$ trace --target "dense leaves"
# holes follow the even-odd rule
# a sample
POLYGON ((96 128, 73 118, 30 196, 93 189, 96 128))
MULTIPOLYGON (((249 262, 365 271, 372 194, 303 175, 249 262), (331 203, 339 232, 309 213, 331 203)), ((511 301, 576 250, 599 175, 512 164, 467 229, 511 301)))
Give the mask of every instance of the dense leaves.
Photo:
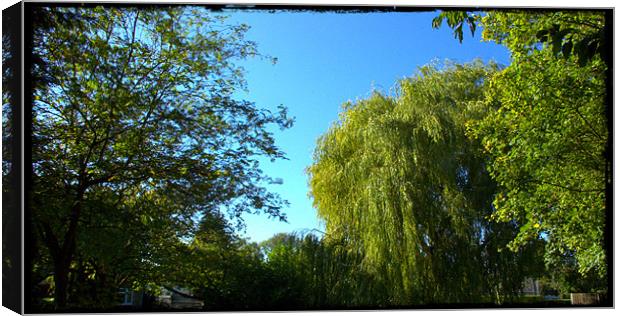
POLYGON ((537 48, 542 44, 549 46, 555 55, 568 59, 572 56, 576 56, 580 65, 584 65, 595 56, 606 53, 605 40, 606 34, 604 15, 598 12, 585 12, 575 11, 571 12, 559 11, 555 12, 489 11, 482 14, 478 12, 457 11, 442 11, 432 22, 433 28, 439 28, 445 19, 449 27, 453 29, 454 36, 462 43, 463 37, 463 27, 466 23, 473 36, 477 27, 483 27, 483 38, 487 40, 491 39, 507 46, 515 56, 537 48))
MULTIPOLYGON (((232 92, 244 87, 243 72, 233 61, 257 55, 256 44, 242 38, 248 26, 226 24, 223 17, 212 15, 202 8, 73 8, 42 9, 56 27, 38 30, 34 49, 49 78, 35 83, 33 113, 33 224, 46 250, 41 253, 47 268, 40 268, 41 276, 50 275, 49 267, 53 265, 56 305, 64 307, 69 279, 85 269, 73 268, 80 260, 94 262, 98 272, 111 270, 100 266, 124 267, 118 260, 133 262, 126 270, 139 269, 129 274, 138 279, 160 260, 178 258, 181 254, 175 253, 181 238, 191 238, 199 214, 223 212, 238 220, 242 212, 263 212, 273 217, 286 219, 280 208, 286 203, 261 185, 270 179, 261 173, 256 158, 261 155, 273 159, 284 158, 267 127, 273 124, 285 129, 293 124, 282 107, 278 114, 259 108, 252 103, 233 99, 232 92), (57 11, 70 14, 81 23, 63 19, 57 11)), ((128 281, 120 278, 115 286, 128 281)))
POLYGON ((565 59, 576 59, 579 65, 583 66, 593 59, 604 53, 605 37, 605 16, 600 12, 593 11, 585 12, 578 11, 534 12, 491 11, 479 19, 483 29, 482 36, 484 40, 491 40, 504 45, 511 51, 511 56, 515 64, 521 63, 518 58, 538 50, 549 49, 554 56, 565 59))
POLYGON ((485 39, 505 43, 511 50, 514 62, 501 73, 492 78, 490 90, 486 102, 498 108, 471 130, 483 141, 492 158, 489 169, 502 188, 495 201, 497 211, 494 217, 499 220, 516 219, 521 225, 521 231, 511 246, 516 247, 542 233, 548 235, 547 259, 554 255, 564 255, 568 251, 575 252, 580 270, 584 275, 594 269, 602 278, 606 272, 606 263, 602 240, 605 220, 605 187, 607 162, 605 156, 608 135, 605 113, 605 63, 597 53, 584 62, 581 54, 563 49, 564 58, 557 57, 558 43, 543 43, 534 48, 539 37, 534 32, 538 29, 560 25, 565 35, 564 46, 597 37, 603 26, 602 16, 592 13, 564 13, 541 15, 491 13, 482 20, 486 27, 483 35, 485 39))
POLYGON ((299 234, 277 234, 260 245, 265 255, 266 265, 271 282, 266 283, 264 288, 269 289, 268 298, 264 300, 274 309, 327 308, 343 308, 382 307, 387 306, 388 296, 377 277, 359 268, 362 260, 361 254, 350 252, 344 241, 328 237, 320 238, 312 234, 303 235, 299 234))
POLYGON ((311 190, 318 213, 326 221, 328 234, 345 240, 351 251, 363 254, 362 269, 381 278, 389 297, 387 304, 399 305, 480 301, 490 296, 493 288, 499 290, 495 299, 499 301, 519 290, 524 276, 517 267, 537 263, 519 259, 522 254, 498 254, 502 244, 495 241, 504 239, 514 231, 514 225, 498 225, 488 222, 487 216, 491 214, 495 184, 487 174, 480 144, 466 137, 465 122, 482 117, 486 112, 478 106, 483 98, 486 78, 497 70, 496 66, 485 66, 478 62, 464 65, 448 64, 442 71, 435 66, 422 67, 417 76, 400 82, 397 97, 390 97, 375 93, 371 98, 346 105, 339 121, 319 140, 313 164, 309 169, 311 190), (510 270, 515 279, 509 280, 506 274, 510 270))
MULTIPOLYGON (((453 11, 441 13, 434 22, 436 28, 445 17, 452 27, 474 16, 483 29, 482 39, 503 44, 510 50, 512 61, 507 68, 491 77, 484 107, 495 108, 479 122, 470 122, 470 135, 482 141, 491 159, 488 168, 493 178, 498 182, 500 190, 494 201, 496 211, 493 218, 499 221, 517 221, 521 231, 510 244, 513 250, 543 235, 547 241, 545 259, 553 274, 559 264, 566 271, 578 270, 584 279, 594 280, 587 286, 577 286, 583 291, 605 289, 604 283, 607 267, 604 240, 606 204, 606 190, 609 184, 610 163, 606 110, 606 82, 609 65, 606 61, 606 22, 604 14, 595 11, 583 12, 525 12, 491 11, 481 15, 453 11)), ((456 27, 454 32, 463 32, 456 27)), ((567 276, 560 279, 572 279, 567 276)))

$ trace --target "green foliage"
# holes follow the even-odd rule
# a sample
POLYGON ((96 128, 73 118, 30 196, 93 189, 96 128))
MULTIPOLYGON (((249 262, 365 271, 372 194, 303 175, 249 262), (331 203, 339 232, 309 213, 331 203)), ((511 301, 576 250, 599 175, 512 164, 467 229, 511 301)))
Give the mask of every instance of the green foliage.
POLYGON ((264 190, 252 184, 264 179, 251 156, 263 154, 274 159, 284 156, 274 145, 273 138, 263 128, 272 123, 285 127, 290 126, 284 112, 274 115, 247 102, 231 99, 233 89, 244 86, 240 71, 231 60, 255 55, 255 45, 242 39, 245 26, 236 26, 220 32, 215 21, 203 10, 196 15, 181 9, 157 10, 106 9, 96 8, 87 10, 75 9, 92 22, 83 26, 58 30, 43 44, 56 83, 35 92, 35 138, 41 146, 41 157, 35 161, 35 174, 42 175, 46 173, 59 174, 70 183, 84 187, 109 183, 121 187, 143 185, 159 188, 166 187, 169 191, 218 192, 218 197, 195 193, 189 203, 201 205, 224 203, 238 196, 245 197, 240 205, 230 205, 231 211, 239 212, 248 207, 264 210, 273 216, 278 216, 279 202, 270 196, 258 203, 265 194, 264 190), (60 159, 47 159, 53 154, 60 159))
POLYGON ((504 45, 510 50, 514 63, 519 63, 518 58, 529 54, 537 50, 549 49, 554 56, 568 60, 574 57, 580 66, 584 66, 591 60, 604 52, 603 46, 605 42, 605 18, 602 13, 594 11, 518 12, 502 11, 489 11, 481 20, 483 40, 491 40, 504 45))
POLYGON ((360 269, 361 255, 350 252, 343 242, 329 238, 319 239, 316 235, 278 234, 260 245, 266 257, 267 278, 261 293, 267 291, 263 302, 268 307, 275 309, 339 308, 346 307, 358 308, 363 307, 377 307, 386 306, 387 297, 376 277, 360 269))
POLYGON ((196 214, 224 211, 239 226, 242 212, 260 212, 284 220, 281 208, 287 203, 262 187, 271 180, 259 169, 257 157, 284 158, 268 129, 272 124, 287 129, 292 123, 284 107, 276 114, 245 101, 233 99, 232 92, 245 86, 242 70, 233 61, 258 55, 255 43, 245 40, 246 25, 227 25, 223 17, 213 16, 203 8, 189 7, 151 8, 67 7, 41 10, 50 26, 37 29, 33 51, 42 59, 33 73, 46 75, 36 81, 33 93, 33 181, 32 222, 37 233, 37 244, 43 246, 39 251, 38 273, 43 279, 53 271, 57 306, 65 307, 66 292, 74 306, 93 306, 72 300, 71 291, 77 293, 78 287, 71 284, 82 275, 91 275, 111 288, 126 284, 138 287, 163 281, 161 267, 185 260, 182 240, 193 237, 196 227, 196 214))
POLYGON ((469 28, 472 36, 474 36, 477 24, 480 18, 480 16, 476 14, 471 14, 466 11, 442 11, 438 16, 433 19, 432 24, 433 28, 437 29, 441 27, 443 21, 446 20, 449 27, 453 29, 453 34, 461 43, 463 39, 463 27, 466 23, 469 28))
POLYGON ((515 226, 491 224, 486 218, 493 212, 491 202, 496 188, 485 169, 485 161, 480 144, 466 137, 466 122, 480 118, 485 112, 482 102, 486 85, 485 79, 497 70, 495 65, 486 66, 476 62, 464 65, 449 64, 443 69, 433 66, 422 67, 417 76, 400 82, 397 96, 393 98, 376 93, 368 99, 345 105, 339 121, 319 139, 312 166, 308 168, 312 196, 320 217, 326 221, 328 235, 346 242, 348 251, 362 255, 361 268, 379 279, 388 296, 387 305, 400 305, 481 301, 483 295, 495 294, 497 302, 519 290, 524 276, 533 272, 517 268, 519 264, 528 267, 538 262, 522 260, 522 254, 499 253, 498 249, 506 245, 496 240, 514 232, 515 226), (488 293, 492 289, 498 289, 498 293, 488 293))
POLYGON ((439 28, 445 19, 452 30, 454 35, 461 43, 463 39, 463 25, 467 24, 473 36, 477 26, 484 28, 482 36, 486 40, 494 40, 507 46, 514 56, 540 48, 540 43, 550 47, 555 55, 568 59, 572 56, 576 56, 580 65, 584 65, 595 56, 605 53, 604 40, 606 35, 604 16, 597 12, 576 11, 570 12, 559 11, 555 12, 491 11, 481 14, 464 11, 443 11, 431 21, 433 28, 439 28))
POLYGON ((236 235, 229 224, 221 214, 213 213, 207 213, 201 218, 198 230, 190 245, 182 245, 174 251, 178 254, 178 259, 170 255, 163 257, 173 259, 162 263, 159 273, 167 273, 166 277, 162 279, 160 284, 171 287, 180 286, 190 289, 200 299, 204 301, 206 310, 241 309, 260 308, 264 298, 261 294, 264 284, 265 270, 258 245, 248 243, 236 235))
POLYGON ((603 16, 594 13, 525 14, 492 12, 482 19, 484 39, 504 43, 512 51, 513 63, 501 72, 492 77, 485 103, 494 108, 482 121, 472 125, 472 135, 481 139, 490 158, 489 170, 501 189, 494 202, 496 209, 494 218, 501 221, 514 220, 520 224, 520 232, 511 244, 513 250, 544 233, 548 236, 547 261, 553 253, 564 256, 567 251, 574 253, 579 264, 579 271, 586 275, 593 269, 602 279, 606 273, 606 263, 603 242, 605 215, 605 187, 607 162, 605 156, 608 135, 605 116, 605 64, 598 53, 589 57, 585 63, 580 52, 561 49, 563 56, 558 56, 558 43, 540 43, 540 31, 552 27, 563 30, 563 45, 575 45, 598 34, 603 24, 603 16))
POLYGON ((547 258, 548 264, 554 268, 549 270, 548 274, 543 278, 544 284, 549 288, 557 290, 561 297, 570 298, 570 293, 586 293, 605 292, 606 288, 606 280, 602 279, 597 275, 596 271, 592 270, 584 274, 579 271, 579 266, 573 253, 567 252, 561 255, 555 254, 547 258))
MULTIPOLYGON (((491 176, 499 183, 499 193, 495 199, 495 220, 516 222, 521 230, 509 246, 515 250, 542 235, 547 236, 545 259, 554 279, 577 280, 569 275, 559 277, 555 272, 558 264, 568 264, 560 270, 572 271, 577 269, 592 288, 605 289, 606 263, 604 247, 606 188, 609 184, 610 164, 605 100, 606 96, 605 83, 608 68, 605 39, 608 21, 603 13, 594 11, 539 11, 535 12, 489 11, 479 18, 483 39, 505 45, 511 51, 512 65, 491 77, 484 106, 493 108, 482 121, 470 123, 470 135, 482 141, 491 159, 488 166, 491 176), (577 261, 561 259, 569 257, 577 261)), ((446 17, 455 33, 463 31, 458 27, 470 15, 465 12, 441 12, 432 22, 437 28, 446 17)), ((578 279, 575 284, 585 282, 578 279)))

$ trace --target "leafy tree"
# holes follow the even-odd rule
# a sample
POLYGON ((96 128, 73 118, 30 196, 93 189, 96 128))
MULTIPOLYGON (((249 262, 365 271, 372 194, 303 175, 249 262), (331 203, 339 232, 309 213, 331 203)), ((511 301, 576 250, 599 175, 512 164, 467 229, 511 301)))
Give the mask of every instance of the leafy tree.
POLYGON ((146 236, 153 244, 145 252, 153 257, 175 252, 164 247, 192 234, 194 215, 222 208, 233 218, 238 218, 242 212, 254 210, 282 219, 281 207, 284 202, 260 185, 270 179, 262 174, 255 156, 262 155, 275 159, 284 157, 267 128, 271 123, 287 129, 292 123, 283 107, 277 114, 258 108, 253 103, 232 99, 232 91, 244 87, 243 71, 234 64, 234 60, 257 56, 256 44, 243 38, 247 25, 226 25, 223 17, 210 15, 205 9, 190 7, 146 8, 71 7, 50 9, 48 13, 57 26, 39 37, 34 49, 43 59, 50 81, 43 85, 35 85, 33 128, 33 183, 32 220, 53 266, 55 305, 65 308, 71 269, 78 256, 100 252, 87 242, 95 218, 124 218, 125 222, 115 221, 120 231, 139 221, 154 234, 146 236), (68 12, 84 23, 64 23, 53 15, 55 11, 68 12))
MULTIPOLYGON (((605 192, 610 182, 610 158, 607 122, 604 114, 609 113, 605 81, 609 74, 609 57, 606 53, 606 37, 609 27, 604 14, 596 11, 536 12, 490 11, 483 15, 453 11, 441 13, 433 22, 436 28, 445 17, 451 27, 475 19, 483 29, 483 40, 504 44, 511 52, 512 64, 492 77, 485 103, 494 108, 482 121, 471 125, 471 135, 482 140, 491 159, 488 170, 501 187, 495 201, 496 211, 494 218, 500 221, 517 221, 521 231, 510 244, 515 249, 542 235, 547 236, 545 260, 553 271, 559 263, 567 264, 564 270, 572 270, 576 264, 583 277, 592 280, 592 275, 598 275, 599 280, 591 282, 600 286, 606 274, 606 258, 604 240, 606 201, 605 192)), ((455 27, 455 32, 463 31, 455 27)))
POLYGON ((170 254, 155 256, 157 273, 167 273, 166 277, 162 278, 158 283, 168 288, 179 286, 192 290, 193 295, 205 303, 205 308, 210 310, 233 309, 243 308, 247 304, 251 304, 251 296, 246 294, 250 291, 260 292, 250 284, 254 281, 248 276, 253 275, 256 280, 261 280, 255 276, 261 274, 262 263, 258 249, 252 250, 252 247, 236 235, 222 214, 216 213, 205 213, 200 220, 197 231, 191 243, 186 244, 180 243, 170 254))
POLYGON ((361 263, 361 256, 349 252, 342 242, 329 237, 320 238, 313 234, 285 234, 281 233, 260 244, 265 257, 266 277, 264 281, 263 291, 268 291, 263 302, 273 309, 300 309, 317 308, 370 307, 385 306, 385 293, 377 279, 373 276, 359 268, 361 263))
POLYGON ((92 308, 109 308, 117 304, 116 295, 118 288, 123 287, 146 290, 148 292, 157 292, 161 285, 168 285, 177 274, 179 263, 192 259, 185 243, 180 239, 193 229, 187 221, 176 220, 169 215, 175 213, 175 205, 170 203, 163 204, 161 199, 152 191, 138 197, 127 198, 122 204, 116 203, 118 198, 115 192, 109 188, 101 187, 94 191, 90 199, 84 202, 84 214, 78 234, 74 267, 71 272, 71 276, 68 296, 70 301, 76 306, 92 308))
POLYGON ((466 122, 479 118, 486 113, 480 104, 486 87, 486 78, 497 70, 496 65, 486 66, 476 62, 464 65, 447 65, 442 71, 435 66, 422 67, 417 76, 400 82, 396 98, 376 93, 368 99, 346 104, 340 118, 318 142, 313 165, 309 167, 311 194, 319 214, 326 222, 328 235, 344 239, 351 252, 362 254, 362 265, 365 271, 378 277, 388 296, 388 305, 400 305, 480 301, 491 293, 487 292, 488 284, 494 284, 499 290, 498 301, 518 290, 527 271, 516 269, 517 264, 537 264, 522 259, 520 254, 499 254, 500 245, 492 239, 510 234, 516 227, 488 222, 487 217, 494 211, 491 204, 496 186, 487 173, 480 143, 466 137, 466 122), (505 277, 505 273, 514 273, 512 279, 505 277), (505 264, 498 264, 503 257, 505 264))
POLYGON ((438 16, 433 19, 432 24, 433 28, 440 28, 445 19, 449 27, 453 29, 453 34, 461 43, 463 39, 463 26, 467 25, 473 37, 475 32, 480 16, 476 14, 470 13, 466 11, 442 11, 438 16))
POLYGON ((299 239, 296 235, 280 233, 274 236, 265 242, 261 243, 261 247, 266 256, 267 266, 272 277, 272 289, 270 295, 271 306, 278 306, 281 308, 298 308, 303 307, 305 302, 310 301, 314 293, 304 293, 306 288, 312 287, 306 278, 307 269, 305 265, 309 264, 308 260, 304 260, 301 245, 304 239, 299 239))
POLYGON ((455 10, 441 11, 441 13, 431 21, 434 28, 439 28, 445 19, 449 27, 453 29, 454 36, 462 43, 463 37, 463 26, 467 24, 473 36, 477 27, 484 26, 483 39, 487 40, 492 39, 507 45, 514 54, 526 53, 539 44, 543 43, 550 47, 555 55, 567 59, 571 56, 576 56, 581 66, 585 65, 587 61, 598 55, 606 55, 607 48, 605 40, 610 30, 606 28, 604 15, 599 12, 564 12, 560 11, 556 12, 533 13, 520 11, 489 11, 485 13, 455 10), (519 27, 509 28, 504 27, 514 22, 520 23, 519 27), (506 42, 508 36, 518 40, 506 42), (527 15, 531 20, 523 19, 527 15), (493 28, 499 26, 498 30, 493 28), (497 32, 492 34, 487 32, 497 32))

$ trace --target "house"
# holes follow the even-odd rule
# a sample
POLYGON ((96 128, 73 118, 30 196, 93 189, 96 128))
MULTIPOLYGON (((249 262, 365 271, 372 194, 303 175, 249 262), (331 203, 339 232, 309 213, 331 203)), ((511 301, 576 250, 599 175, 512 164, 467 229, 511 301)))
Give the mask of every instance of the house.
POLYGON ((193 294, 190 290, 179 287, 162 287, 160 295, 154 297, 142 291, 136 291, 126 287, 118 289, 118 307, 125 309, 145 309, 158 308, 186 310, 191 309, 202 309, 204 305, 203 301, 193 295, 193 294))
POLYGON ((118 293, 117 292, 118 298, 119 306, 129 308, 135 309, 142 308, 144 303, 145 293, 142 291, 135 291, 131 289, 126 287, 121 287, 123 288, 119 288, 118 293))
POLYGON ((159 305, 173 309, 203 309, 204 303, 201 299, 197 297, 189 290, 184 288, 178 287, 163 287, 161 294, 154 299, 159 305))

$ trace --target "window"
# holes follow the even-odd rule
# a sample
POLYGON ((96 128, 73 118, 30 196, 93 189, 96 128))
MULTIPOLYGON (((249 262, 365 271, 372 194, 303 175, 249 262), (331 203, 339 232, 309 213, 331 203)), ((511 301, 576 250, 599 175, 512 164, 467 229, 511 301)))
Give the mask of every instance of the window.
POLYGON ((123 305, 132 305, 133 301, 132 302, 133 294, 132 296, 133 292, 128 288, 120 288, 118 294, 120 300, 120 304, 123 305))

